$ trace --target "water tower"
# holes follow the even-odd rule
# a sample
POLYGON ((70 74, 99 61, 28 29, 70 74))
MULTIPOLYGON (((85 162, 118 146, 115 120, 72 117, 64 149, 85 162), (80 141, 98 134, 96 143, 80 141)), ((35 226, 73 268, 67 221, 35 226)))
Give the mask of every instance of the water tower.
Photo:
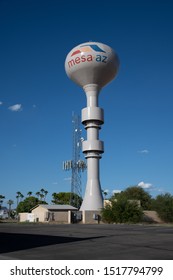
POLYGON ((100 182, 99 169, 99 161, 104 150, 104 142, 99 140, 99 131, 104 121, 104 113, 103 109, 99 107, 98 100, 99 93, 102 87, 103 87, 113 79, 114 79, 117 74, 119 66, 119 60, 117 54, 108 46, 104 44, 96 42, 88 42, 79 45, 70 51, 66 58, 65 65, 67 76, 77 84, 82 87, 86 94, 87 102, 87 106, 82 111, 82 124, 84 125, 87 132, 87 140, 82 142, 82 150, 87 160, 87 181, 84 199, 80 209, 82 211, 97 211, 103 208, 103 199, 100 182))

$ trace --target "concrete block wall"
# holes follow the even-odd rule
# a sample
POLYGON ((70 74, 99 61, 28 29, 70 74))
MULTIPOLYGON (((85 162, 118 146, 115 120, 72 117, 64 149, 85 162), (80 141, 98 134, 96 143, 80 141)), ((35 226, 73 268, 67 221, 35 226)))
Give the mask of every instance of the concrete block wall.
POLYGON ((97 224, 101 222, 101 215, 100 213, 102 212, 98 211, 82 211, 82 221, 80 221, 84 224, 97 224))

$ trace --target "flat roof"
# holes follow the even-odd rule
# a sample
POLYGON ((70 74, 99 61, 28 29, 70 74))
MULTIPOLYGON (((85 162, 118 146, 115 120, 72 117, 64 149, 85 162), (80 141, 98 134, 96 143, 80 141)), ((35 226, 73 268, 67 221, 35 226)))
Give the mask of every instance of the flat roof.
POLYGON ((39 204, 37 205, 30 210, 32 210, 40 206, 41 207, 42 207, 49 210, 78 210, 78 208, 76 208, 70 205, 62 205, 58 204, 54 205, 43 204, 39 204))

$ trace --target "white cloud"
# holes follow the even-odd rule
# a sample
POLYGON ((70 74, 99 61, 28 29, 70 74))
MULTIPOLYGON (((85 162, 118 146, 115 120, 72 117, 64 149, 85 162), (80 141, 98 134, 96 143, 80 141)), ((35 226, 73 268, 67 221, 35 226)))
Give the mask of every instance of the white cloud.
POLYGON ((65 181, 69 181, 73 178, 69 177, 65 177, 64 179, 65 181))
POLYGON ((122 190, 120 190, 116 189, 112 191, 113 194, 117 193, 121 193, 122 190))
POLYGON ((149 152, 149 150, 148 149, 145 149, 137 151, 142 154, 148 154, 149 152))
POLYGON ((4 104, 2 103, 4 102, 0 101, 0 106, 4 104))
POLYGON ((10 110, 14 112, 17 112, 22 110, 22 105, 20 104, 17 104, 13 105, 7 108, 10 110))
POLYGON ((144 189, 151 189, 152 188, 152 184, 150 183, 144 183, 142 180, 139 184, 138 182, 138 186, 144 189))

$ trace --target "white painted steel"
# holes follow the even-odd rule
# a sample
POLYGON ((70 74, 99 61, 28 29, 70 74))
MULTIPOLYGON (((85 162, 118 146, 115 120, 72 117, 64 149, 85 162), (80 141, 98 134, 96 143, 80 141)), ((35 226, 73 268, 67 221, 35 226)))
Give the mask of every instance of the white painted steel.
POLYGON ((66 58, 65 65, 65 69, 69 78, 82 87, 88 84, 97 84, 101 88, 111 81, 116 75, 118 71, 119 65, 119 60, 117 54, 113 50, 113 49, 106 45, 102 43, 94 42, 88 42, 79 45, 72 49, 69 53, 66 58))
POLYGON ((84 199, 80 209, 82 211, 88 210, 91 211, 97 211, 103 208, 103 199, 100 182, 99 169, 99 160, 104 150, 104 142, 99 140, 99 131, 104 121, 104 113, 103 109, 99 108, 98 99, 100 90, 116 76, 119 68, 119 60, 117 54, 108 46, 104 44, 96 42, 87 42, 72 49, 66 57, 65 68, 67 74, 69 78, 82 87, 86 94, 87 103, 87 107, 82 110, 82 122, 87 132, 87 140, 83 141, 82 146, 83 152, 87 160, 87 181, 84 199))

